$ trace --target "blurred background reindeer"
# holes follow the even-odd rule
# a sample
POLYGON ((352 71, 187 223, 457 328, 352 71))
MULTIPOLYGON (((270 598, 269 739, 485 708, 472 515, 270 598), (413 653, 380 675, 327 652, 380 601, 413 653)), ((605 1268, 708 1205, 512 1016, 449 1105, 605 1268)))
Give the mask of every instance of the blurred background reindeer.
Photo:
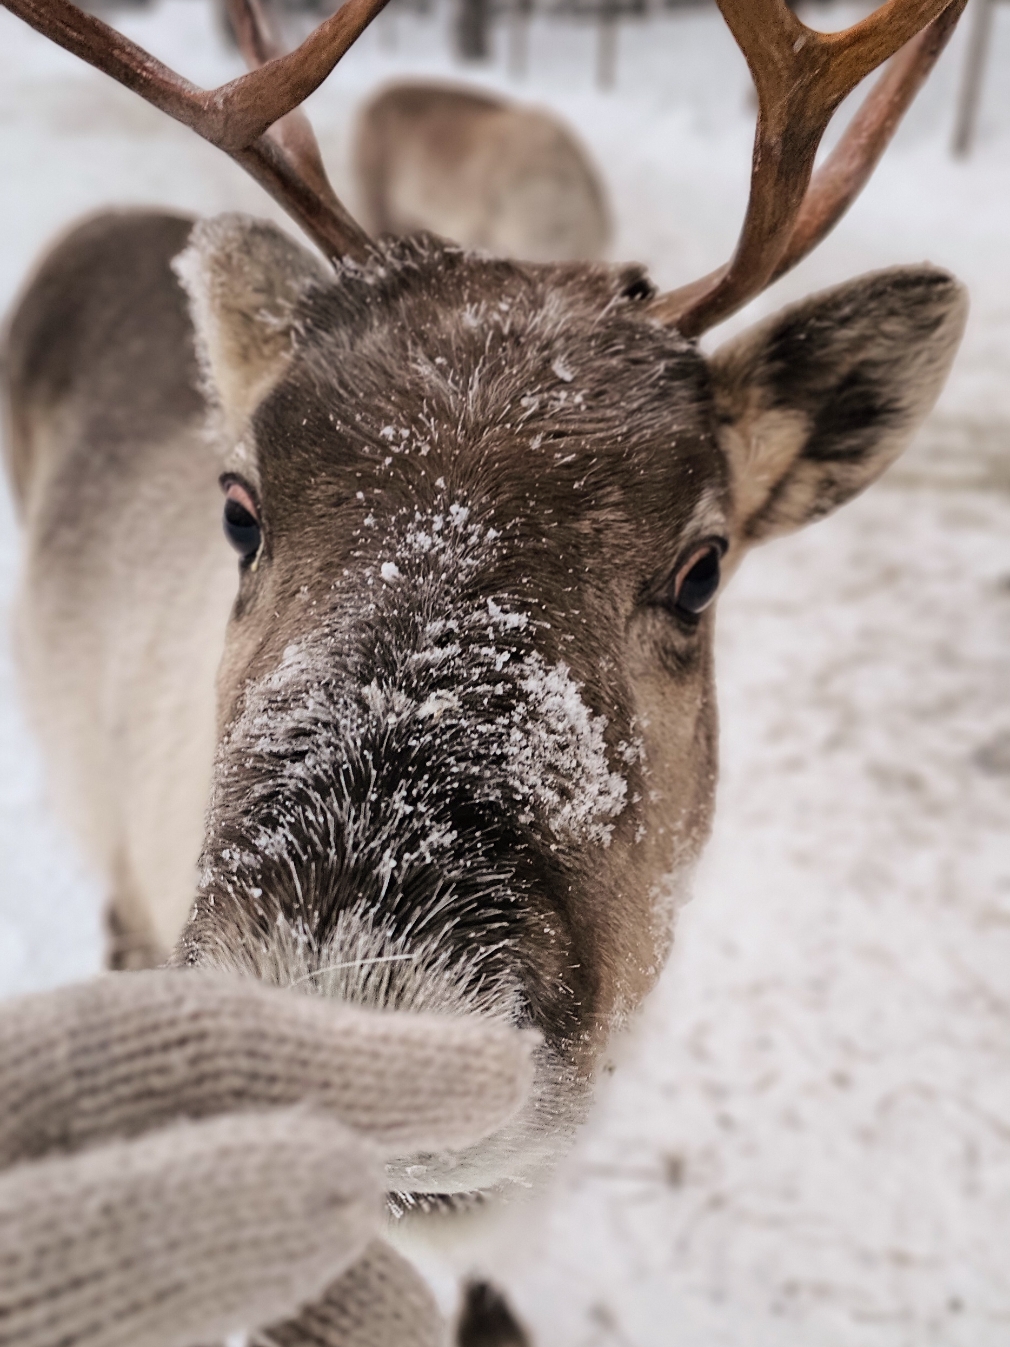
POLYGON ((612 231, 603 184, 585 149, 559 118, 546 110, 524 106, 489 93, 449 85, 400 82, 379 92, 358 114, 353 150, 357 193, 364 225, 375 235, 405 235, 424 229, 495 255, 537 262, 602 260, 612 231))

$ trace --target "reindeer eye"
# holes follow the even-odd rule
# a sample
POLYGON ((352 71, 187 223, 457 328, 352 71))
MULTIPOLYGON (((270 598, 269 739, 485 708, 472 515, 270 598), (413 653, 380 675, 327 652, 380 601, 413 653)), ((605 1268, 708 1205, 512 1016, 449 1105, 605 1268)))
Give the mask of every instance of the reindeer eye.
POLYGON ((691 553, 677 571, 672 587, 671 606, 678 615, 691 619, 699 616, 709 605, 715 597, 720 583, 720 562, 727 545, 721 538, 702 544, 691 553))
POLYGON ((225 534, 233 548, 238 552, 243 561, 250 561, 259 550, 261 543, 261 529, 257 516, 255 504, 248 490, 239 482, 232 480, 224 483, 226 493, 223 522, 225 534))

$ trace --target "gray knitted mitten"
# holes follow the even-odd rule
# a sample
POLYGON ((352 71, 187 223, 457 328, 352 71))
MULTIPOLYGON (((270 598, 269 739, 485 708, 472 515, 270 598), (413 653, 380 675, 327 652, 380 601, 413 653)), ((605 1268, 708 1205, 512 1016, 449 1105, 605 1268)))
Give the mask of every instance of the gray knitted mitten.
POLYGON ((436 1347, 445 1333, 428 1290, 409 1264, 376 1238, 382 1217, 383 1161, 405 1153, 460 1148, 488 1135, 518 1110, 530 1085, 529 1043, 517 1032, 467 1019, 359 1010, 255 983, 175 970, 113 976, 0 1005, 0 1347, 190 1347, 249 1330, 251 1341, 296 1347, 436 1347))
POLYGON ((376 1240, 345 1274, 329 1288, 322 1298, 308 1306, 297 1318, 254 1333, 250 1347, 445 1347, 447 1330, 426 1284, 412 1266, 386 1243, 376 1240))

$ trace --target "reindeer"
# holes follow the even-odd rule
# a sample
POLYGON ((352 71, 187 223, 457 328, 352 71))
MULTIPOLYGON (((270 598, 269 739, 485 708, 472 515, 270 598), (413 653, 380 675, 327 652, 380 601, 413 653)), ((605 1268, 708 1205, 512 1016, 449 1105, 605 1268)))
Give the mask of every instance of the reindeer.
POLYGON ((570 131, 550 110, 517 105, 488 92, 412 80, 382 89, 358 114, 354 140, 354 158, 359 198, 366 227, 374 234, 410 235, 425 228, 470 248, 533 262, 558 262, 601 259, 609 242, 610 224, 605 192, 588 155, 570 131))
POLYGON ((9 468, 27 543, 17 627, 24 683, 60 801, 109 886, 113 965, 213 966, 369 1006, 480 1016, 540 1031, 534 1087, 526 1107, 487 1141, 448 1155, 405 1156, 387 1172, 397 1211, 459 1204, 527 1182, 557 1153, 584 1112, 598 1054, 654 983, 670 948, 673 918, 709 829, 717 769, 712 645, 716 596, 750 548, 825 515, 866 488, 900 453, 940 392, 966 320, 963 288, 947 273, 924 264, 868 274, 791 306, 705 357, 696 339, 807 254, 858 191, 959 16, 964 0, 891 0, 851 29, 825 35, 809 29, 779 0, 719 0, 756 81, 759 109, 749 204, 734 258, 715 274, 661 295, 638 265, 525 264, 475 255, 430 235, 370 240, 333 195, 300 105, 377 12, 383 0, 349 0, 293 53, 274 56, 250 2, 235 7, 251 72, 219 90, 201 92, 68 0, 4 0, 14 12, 226 150, 284 204, 324 256, 309 252, 273 225, 231 214, 204 222, 145 210, 105 214, 74 229, 43 261, 11 321, 6 348, 9 468), (902 48, 832 155, 813 177, 816 148, 832 112, 862 77, 902 48))

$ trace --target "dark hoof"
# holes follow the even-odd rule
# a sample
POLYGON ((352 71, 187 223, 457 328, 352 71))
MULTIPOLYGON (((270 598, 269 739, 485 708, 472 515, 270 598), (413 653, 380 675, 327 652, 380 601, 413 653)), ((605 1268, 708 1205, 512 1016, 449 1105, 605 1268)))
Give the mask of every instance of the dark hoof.
POLYGON ((114 904, 105 913, 106 939, 105 967, 112 971, 133 971, 162 966, 166 960, 166 954, 148 933, 139 931, 121 917, 114 904))
POLYGON ((530 1340, 526 1332, 516 1319, 503 1295, 488 1282, 471 1280, 463 1288, 463 1303, 456 1330, 456 1347, 530 1347, 530 1340))

